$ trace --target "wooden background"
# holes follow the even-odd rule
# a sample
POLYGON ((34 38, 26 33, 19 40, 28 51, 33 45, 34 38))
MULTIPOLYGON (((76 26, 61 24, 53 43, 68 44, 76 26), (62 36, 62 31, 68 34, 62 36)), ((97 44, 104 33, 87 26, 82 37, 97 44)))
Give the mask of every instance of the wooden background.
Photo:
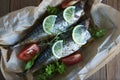
MULTIPOLYGON (((119 69, 120 65, 120 61, 119 57, 120 59, 120 54, 117 56, 111 61, 107 64, 101 69, 89 78, 86 80, 120 80, 120 67, 119 69)), ((14 11, 27 6, 37 6, 40 2, 42 0, 0 0, 0 17, 7 14, 8 13, 12 11, 14 11)), ((112 6, 120 11, 120 0, 103 0, 103 2, 111 6, 112 6)), ((0 76, 0 80, 4 80, 1 78, 3 76, 0 76)))

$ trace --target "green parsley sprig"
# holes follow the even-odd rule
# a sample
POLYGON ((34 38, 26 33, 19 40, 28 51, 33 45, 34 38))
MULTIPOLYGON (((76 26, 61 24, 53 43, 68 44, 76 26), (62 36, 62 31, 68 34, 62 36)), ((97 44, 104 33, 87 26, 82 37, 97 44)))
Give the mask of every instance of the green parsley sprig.
POLYGON ((66 68, 64 64, 60 62, 57 61, 57 62, 52 63, 47 65, 47 66, 43 68, 38 71, 37 70, 38 77, 37 75, 37 80, 47 80, 52 78, 55 73, 61 74, 64 73, 66 68))
POLYGON ((92 38, 99 39, 97 38, 102 38, 104 35, 105 37, 106 31, 107 33, 106 29, 101 28, 103 29, 93 28, 91 28, 90 31, 92 38))

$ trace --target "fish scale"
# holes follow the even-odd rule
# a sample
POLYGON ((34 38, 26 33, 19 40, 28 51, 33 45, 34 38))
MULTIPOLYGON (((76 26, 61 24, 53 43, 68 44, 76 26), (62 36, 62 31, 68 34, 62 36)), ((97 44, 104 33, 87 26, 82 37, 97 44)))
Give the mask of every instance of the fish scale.
POLYGON ((25 38, 26 39, 24 39, 14 46, 15 47, 22 45, 24 45, 28 43, 35 42, 41 42, 50 38, 56 35, 57 34, 59 34, 57 33, 61 31, 62 32, 68 31, 66 30, 69 28, 78 21, 78 19, 82 16, 82 12, 84 12, 82 6, 80 2, 76 4, 75 5, 76 9, 75 10, 75 16, 76 20, 71 24, 70 24, 64 20, 63 16, 63 12, 60 12, 57 16, 54 27, 53 30, 54 28, 53 32, 55 32, 51 35, 48 35, 48 34, 44 32, 42 24, 40 23, 39 27, 38 25, 34 30, 31 30, 33 31, 29 33, 25 38), (77 18, 76 16, 77 14, 77 18))
MULTIPOLYGON (((64 33, 59 36, 59 40, 63 40, 63 43, 62 56, 61 58, 68 56, 73 53, 80 49, 82 45, 80 45, 74 42, 71 36, 72 36, 72 30, 70 30, 64 33)), ((42 55, 39 55, 34 64, 30 70, 32 72, 34 72, 39 69, 48 64, 54 61, 59 60, 58 58, 57 58, 53 55, 51 46, 50 46, 45 50, 46 51, 40 54, 42 55)), ((90 34, 84 25, 83 25, 84 26, 80 28, 83 30, 82 34, 86 33, 86 34, 84 37, 83 35, 84 39, 85 42, 91 38, 91 35, 90 34)), ((81 25, 83 24, 79 24, 81 25)))
MULTIPOLYGON (((39 64, 36 63, 41 63, 41 66, 43 66, 49 62, 50 61, 46 60, 52 56, 52 54, 50 54, 52 50, 49 48, 46 50, 45 49, 45 54, 41 54, 41 56, 40 54, 41 58, 37 58, 34 66, 36 66, 32 71, 32 72, 36 71, 39 67, 39 64), (46 59, 46 57, 47 57, 47 58, 46 59), (46 61, 46 62, 45 63, 45 61, 46 61)), ((52 62, 52 61, 51 60, 51 62, 52 62)))

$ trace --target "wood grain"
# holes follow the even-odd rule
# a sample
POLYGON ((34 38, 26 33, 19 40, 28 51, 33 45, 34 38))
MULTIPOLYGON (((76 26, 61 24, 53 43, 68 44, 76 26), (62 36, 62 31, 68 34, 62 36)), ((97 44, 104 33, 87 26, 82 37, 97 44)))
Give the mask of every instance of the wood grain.
POLYGON ((24 7, 31 6, 37 6, 40 2, 42 0, 11 0, 10 3, 10 11, 12 11, 20 9, 24 7))
MULTIPOLYGON (((22 8, 28 6, 35 6, 39 5, 39 4, 41 0, 0 0, 0 17, 1 17, 12 11, 14 11, 22 8)), ((0 73, 0 80, 4 80, 4 79, 1 72, 0 73)))
MULTIPOLYGON (((107 64, 101 69, 93 75, 86 80, 120 80, 120 61, 119 57, 120 59, 120 54, 117 56, 111 61, 107 64)), ((107 4, 111 6, 120 11, 120 0, 103 0, 103 3, 107 4)))
MULTIPOLYGON (((9 5, 10 7, 9 1, 11 0, 0 0, 0 17, 1 17, 7 14, 8 12, 9 14, 9 5)), ((4 80, 4 79, 1 72, 0 73, 0 80, 4 80)))
POLYGON ((86 80, 107 80, 106 74, 107 76, 106 67, 107 66, 104 67, 97 72, 93 75, 86 80))
POLYGON ((118 5, 117 3, 117 8, 120 12, 120 0, 117 1, 118 5))
POLYGON ((120 59, 120 54, 118 55, 112 60, 107 64, 107 80, 120 80, 120 61, 119 57, 120 59))
POLYGON ((9 12, 9 5, 10 7, 9 1, 11 0, 0 0, 0 17, 3 16, 9 12))
MULTIPOLYGON (((120 73, 120 67, 119 69, 120 65, 120 61, 119 57, 120 59, 120 54, 117 56, 111 61, 101 69, 93 75, 86 80, 120 80, 120 75, 119 77, 120 73)), ((0 0, 0 17, 8 13, 9 12, 17 10, 27 6, 37 6, 40 2, 42 0, 0 0)), ((103 0, 103 2, 111 6, 112 6, 117 9, 120 10, 120 0, 103 0)), ((3 76, 0 76, 0 80, 5 80, 1 77, 3 76)))
MULTIPOLYGON (((120 61, 119 57, 120 59, 120 54, 118 55, 112 60, 108 63, 106 67, 107 71, 107 80, 120 80, 120 61)), ((120 12, 120 0, 109 0, 107 4, 110 5, 116 9, 118 9, 120 12), (110 3, 110 1, 111 1, 111 2, 110 3)))

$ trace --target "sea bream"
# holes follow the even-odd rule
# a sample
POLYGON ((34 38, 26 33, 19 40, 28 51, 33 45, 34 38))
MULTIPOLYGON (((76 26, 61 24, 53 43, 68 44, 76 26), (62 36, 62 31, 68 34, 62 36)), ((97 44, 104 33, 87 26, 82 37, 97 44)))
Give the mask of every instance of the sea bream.
POLYGON ((62 56, 59 58, 55 57, 53 54, 51 46, 44 51, 46 52, 41 53, 37 59, 36 59, 35 63, 30 70, 31 72, 35 72, 37 70, 50 63, 60 59, 61 58, 65 57, 75 52, 80 49, 80 47, 86 43, 91 37, 90 33, 88 31, 85 26, 80 24, 81 28, 80 29, 81 34, 77 37, 81 37, 83 44, 79 45, 81 44, 78 44, 73 40, 72 35, 72 31, 71 30, 62 34, 59 36, 59 40, 63 40, 63 41, 62 56))
POLYGON ((84 11, 83 8, 83 4, 80 2, 79 2, 74 5, 75 7, 75 11, 74 15, 75 21, 74 19, 72 24, 69 24, 63 17, 63 12, 61 12, 57 15, 55 16, 57 16, 56 19, 53 30, 54 31, 52 35, 47 34, 43 29, 43 25, 42 24, 44 23, 40 23, 40 25, 38 26, 27 35, 24 40, 21 41, 17 44, 15 46, 23 45, 24 44, 34 42, 38 42, 39 41, 40 42, 44 40, 46 40, 56 35, 56 33, 57 35, 59 31, 60 31, 64 32, 68 29, 79 20, 79 18, 83 15, 84 11))

